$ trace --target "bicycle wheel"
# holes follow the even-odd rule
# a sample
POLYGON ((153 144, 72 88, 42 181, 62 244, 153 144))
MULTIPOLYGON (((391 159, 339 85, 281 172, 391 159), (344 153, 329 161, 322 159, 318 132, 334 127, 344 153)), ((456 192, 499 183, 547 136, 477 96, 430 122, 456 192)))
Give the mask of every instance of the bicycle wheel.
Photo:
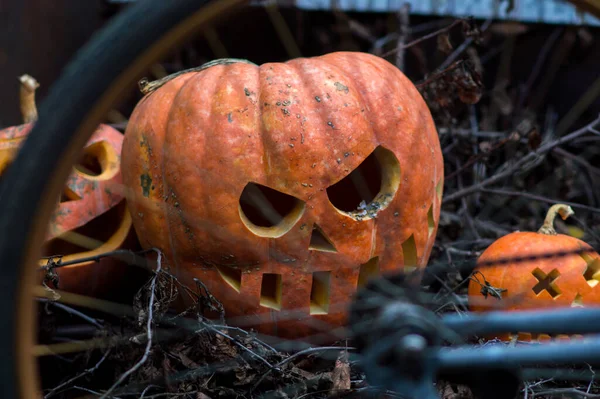
POLYGON ((160 0, 138 2, 118 16, 85 46, 65 70, 62 76, 54 85, 39 110, 39 119, 10 168, 4 176, 0 192, 4 213, 0 223, 0 253, 2 257, 0 292, 0 312, 3 316, 1 331, 0 356, 3 360, 4 369, 0 376, 0 396, 4 398, 20 397, 27 398, 40 397, 34 359, 31 349, 34 342, 34 318, 33 297, 29 289, 35 270, 27 265, 35 264, 39 256, 43 239, 55 201, 66 178, 79 153, 113 102, 117 100, 125 87, 134 84, 146 67, 208 22, 246 2, 242 0, 160 0))

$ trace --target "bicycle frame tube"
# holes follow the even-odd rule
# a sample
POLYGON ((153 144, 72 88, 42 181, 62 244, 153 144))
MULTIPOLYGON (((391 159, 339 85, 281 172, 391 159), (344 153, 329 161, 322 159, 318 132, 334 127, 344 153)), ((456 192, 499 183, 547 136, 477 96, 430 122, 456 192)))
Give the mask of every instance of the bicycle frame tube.
POLYGON ((443 324, 463 336, 482 335, 493 333, 509 332, 513 333, 522 332, 548 334, 577 334, 600 333, 600 308, 560 308, 548 310, 508 311, 496 311, 480 314, 449 314, 442 316, 443 324))
POLYGON ((447 348, 438 348, 432 356, 431 362, 437 364, 437 370, 448 370, 467 369, 476 370, 515 367, 530 367, 551 364, 587 363, 591 365, 596 365, 600 363, 600 336, 596 335, 587 338, 582 342, 566 342, 544 343, 528 346, 508 346, 504 343, 492 344, 480 347, 466 346, 447 348))

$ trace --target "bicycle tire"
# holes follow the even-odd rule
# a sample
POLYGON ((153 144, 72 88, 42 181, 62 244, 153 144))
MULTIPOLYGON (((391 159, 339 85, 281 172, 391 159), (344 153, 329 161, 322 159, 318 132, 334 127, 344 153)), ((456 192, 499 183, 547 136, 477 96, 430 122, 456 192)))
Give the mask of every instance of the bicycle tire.
POLYGON ((35 360, 31 350, 34 340, 35 313, 33 297, 28 289, 34 278, 35 268, 26 266, 37 264, 44 236, 55 202, 50 199, 59 198, 61 188, 84 145, 116 99, 139 78, 146 68, 209 21, 248 2, 248 0, 145 0, 131 5, 117 15, 74 56, 59 78, 52 86, 39 109, 39 118, 11 166, 4 175, 0 190, 1 213, 0 225, 0 313, 3 322, 0 328, 0 356, 3 360, 4 369, 0 376, 0 398, 32 398, 40 396, 35 360))

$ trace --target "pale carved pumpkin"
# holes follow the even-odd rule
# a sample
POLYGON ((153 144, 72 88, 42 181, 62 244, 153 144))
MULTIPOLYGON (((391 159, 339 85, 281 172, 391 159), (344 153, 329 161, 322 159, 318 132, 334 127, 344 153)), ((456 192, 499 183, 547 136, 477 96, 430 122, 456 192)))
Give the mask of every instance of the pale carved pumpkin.
MULTIPOLYGON (((90 257, 109 252, 134 243, 135 239, 131 217, 125 203, 120 166, 120 161, 123 138, 123 134, 107 125, 101 124, 86 143, 81 161, 75 166, 65 185, 63 192, 50 221, 43 250, 44 257, 58 255, 63 262, 90 257)), ((59 288, 67 291, 89 295, 100 295, 112 290, 124 274, 124 264, 108 257, 97 262, 90 261, 55 269, 59 278, 59 288)), ((35 123, 37 116, 34 99, 34 93, 38 85, 34 78, 24 74, 21 78, 21 107, 25 123, 0 130, 0 173, 4 172, 14 158, 35 123)), ((49 262, 45 259, 41 259, 39 263, 42 267, 49 262)))
MULTIPOLYGON (((537 232, 519 231, 503 236, 490 245, 481 255, 469 283, 468 293, 471 310, 477 312, 496 310, 512 311, 566 307, 599 306, 600 299, 600 256, 590 245, 579 239, 565 234, 558 234, 552 225, 557 214, 566 219, 574 213, 570 205, 556 204, 549 209, 544 224, 537 232), (501 259, 514 259, 527 256, 539 256, 533 260, 508 262, 501 259), (557 257, 540 257, 545 254, 555 254, 561 252, 578 252, 557 257)), ((525 331, 493 334, 488 337, 506 340, 516 336, 521 340, 551 340, 550 336, 546 334, 533 335, 525 331)), ((561 335, 560 339, 567 338, 561 335)))
POLYGON ((128 123, 123 149, 123 177, 134 226, 143 248, 158 247, 165 253, 165 264, 183 283, 194 289, 196 277, 224 304, 228 323, 283 337, 297 338, 324 333, 330 336, 346 322, 346 309, 353 294, 369 277, 384 271, 425 267, 436 235, 443 185, 443 163, 439 140, 430 112, 416 88, 403 73, 382 58, 363 53, 340 52, 317 57, 257 65, 241 60, 221 60, 143 86, 147 94, 137 105, 128 123))

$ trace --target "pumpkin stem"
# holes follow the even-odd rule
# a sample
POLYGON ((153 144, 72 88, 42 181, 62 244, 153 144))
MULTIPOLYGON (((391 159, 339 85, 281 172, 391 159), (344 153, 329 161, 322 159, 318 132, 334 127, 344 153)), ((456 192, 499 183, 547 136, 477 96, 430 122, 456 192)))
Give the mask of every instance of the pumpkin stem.
POLYGON ((538 233, 549 235, 558 235, 553 225, 557 214, 559 214, 564 221, 570 216, 574 214, 573 210, 570 206, 563 204, 554 204, 548 211, 543 224, 538 231, 538 233))
POLYGON ((223 58, 210 61, 198 67, 195 67, 179 71, 167 76, 154 81, 150 81, 146 78, 142 78, 138 83, 139 88, 142 94, 146 95, 153 92, 165 84, 177 77, 187 73, 195 72, 199 72, 215 65, 227 65, 237 63, 244 63, 256 66, 256 64, 244 59, 228 58, 223 58))
POLYGON ((25 74, 19 77, 20 83, 20 107, 22 116, 24 123, 36 122, 38 118, 37 108, 35 98, 35 92, 39 85, 36 79, 29 75, 25 74))

